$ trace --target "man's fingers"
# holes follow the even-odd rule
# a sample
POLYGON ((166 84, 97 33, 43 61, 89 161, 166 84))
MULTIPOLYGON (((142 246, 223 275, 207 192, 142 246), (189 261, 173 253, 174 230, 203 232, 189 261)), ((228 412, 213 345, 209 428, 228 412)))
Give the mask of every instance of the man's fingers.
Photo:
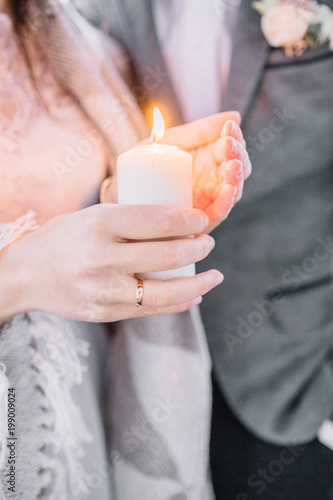
POLYGON ((216 200, 207 208, 206 212, 210 220, 209 231, 211 231, 221 223, 226 220, 230 213, 236 201, 237 188, 227 183, 221 190, 216 200))
POLYGON ((220 166, 218 174, 218 178, 221 185, 231 185, 237 187, 236 203, 240 200, 242 196, 244 184, 244 180, 243 165, 241 161, 236 159, 232 159, 227 162, 225 162, 220 166))
POLYGON ((211 147, 212 148, 212 152, 213 158, 216 164, 219 165, 224 162, 225 158, 224 153, 225 155, 224 148, 224 139, 226 139, 221 137, 213 143, 211 147))
POLYGON ((218 139, 221 135, 221 131, 224 125, 227 121, 232 120, 238 124, 241 122, 241 115, 236 111, 231 111, 229 112, 219 113, 190 123, 168 129, 160 142, 166 144, 170 143, 177 146, 181 149, 188 150, 209 144, 218 139))
POLYGON ((221 135, 222 139, 223 139, 229 136, 233 137, 235 139, 241 143, 244 148, 246 148, 246 142, 244 138, 243 133, 239 125, 235 121, 231 120, 230 120, 225 123, 225 124, 222 130, 221 135))
POLYGON ((249 177, 252 171, 252 165, 247 151, 241 143, 235 139, 231 137, 226 137, 223 141, 223 145, 222 149, 223 151, 223 155, 226 161, 233 159, 237 159, 241 161, 243 165, 244 177, 245 181, 249 177))
POLYGON ((236 159, 228 161, 227 167, 224 171, 224 179, 225 183, 237 187, 237 192, 235 200, 237 203, 241 199, 243 192, 244 182, 243 165, 241 161, 236 159))
POLYGON ((221 164, 225 160, 230 160, 230 150, 232 149, 233 139, 238 143, 240 143, 243 148, 246 149, 246 143, 243 137, 242 131, 238 125, 234 120, 228 120, 224 126, 222 130, 220 138, 212 145, 213 156, 216 163, 221 164), (225 139, 230 139, 227 142, 227 147, 225 144, 225 139))

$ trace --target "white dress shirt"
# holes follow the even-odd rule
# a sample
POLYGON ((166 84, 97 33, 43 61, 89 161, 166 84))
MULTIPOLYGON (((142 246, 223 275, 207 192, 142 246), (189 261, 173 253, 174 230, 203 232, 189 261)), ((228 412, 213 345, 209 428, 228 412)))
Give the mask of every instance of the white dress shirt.
POLYGON ((223 0, 154 0, 154 14, 158 37, 177 97, 179 101, 185 120, 190 121, 219 112, 221 108, 222 96, 228 80, 232 49, 230 33, 230 24, 238 8, 239 0, 231 2, 223 2, 223 0), (228 3, 232 6, 227 8, 228 3))

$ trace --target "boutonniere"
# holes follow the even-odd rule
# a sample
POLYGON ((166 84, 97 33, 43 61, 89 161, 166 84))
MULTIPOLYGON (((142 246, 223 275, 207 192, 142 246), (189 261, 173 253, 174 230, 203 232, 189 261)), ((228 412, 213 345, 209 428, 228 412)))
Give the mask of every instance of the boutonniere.
POLYGON ((328 42, 331 50, 333 50, 333 12, 327 5, 319 4, 315 1, 311 0, 257 0, 251 5, 262 15, 261 22, 262 30, 270 46, 277 48, 283 47, 287 56, 301 55, 307 48, 321 45, 328 42))

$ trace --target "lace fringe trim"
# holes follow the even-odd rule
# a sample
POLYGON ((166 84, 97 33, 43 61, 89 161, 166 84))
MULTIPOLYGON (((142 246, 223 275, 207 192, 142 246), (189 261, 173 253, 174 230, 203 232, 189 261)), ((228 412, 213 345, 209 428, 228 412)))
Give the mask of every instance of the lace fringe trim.
MULTIPOLYGON (((62 452, 66 466, 66 476, 69 481, 69 488, 71 495, 75 495, 79 498, 89 492, 85 481, 85 473, 80 460, 84 456, 83 443, 92 442, 93 438, 86 426, 80 411, 72 400, 70 392, 73 386, 81 384, 83 373, 87 368, 81 365, 79 356, 87 357, 89 353, 89 343, 76 337, 73 327, 68 323, 58 326, 56 318, 52 319, 52 328, 50 328, 50 319, 43 320, 40 313, 28 313, 31 319, 36 321, 33 325, 33 338, 37 342, 38 348, 34 357, 33 364, 40 374, 41 388, 50 404, 54 415, 53 431, 54 439, 52 445, 55 454, 62 452)), ((65 498, 64 485, 66 481, 56 481, 53 491, 55 498, 65 498)))
POLYGON ((0 250, 1 252, 4 248, 20 238, 26 233, 39 229, 40 226, 37 223, 35 218, 36 216, 35 212, 30 210, 27 214, 23 215, 14 222, 4 224, 0 224, 0 250))
MULTIPOLYGON (((35 219, 36 214, 32 211, 29 211, 28 213, 22 216, 14 222, 12 222, 5 224, 0 224, 0 252, 6 247, 21 237, 26 233, 38 229, 39 227, 35 219)), ((8 430, 7 420, 8 408, 8 391, 9 383, 6 374, 6 367, 4 363, 0 363, 0 445, 1 449, 0 454, 0 470, 3 469, 6 459, 6 450, 7 452, 6 442, 8 430)), ((0 500, 4 500, 5 496, 1 482, 0 483, 0 500)))
MULTIPOLYGON (((38 426, 42 425, 46 432, 40 432, 39 438, 43 440, 43 447, 39 445, 35 448, 44 449, 46 444, 49 450, 42 453, 41 458, 38 490, 42 498, 52 500, 71 498, 76 499, 84 497, 89 491, 85 480, 86 476, 81 460, 84 455, 83 443, 92 442, 93 438, 86 425, 80 410, 71 399, 71 390, 74 384, 81 384, 83 373, 87 368, 80 363, 80 356, 87 357, 89 353, 89 343, 77 337, 72 325, 52 316, 43 313, 35 312, 27 315, 15 317, 7 326, 9 335, 21 322, 21 328, 28 329, 33 351, 32 363, 30 367, 36 374, 35 390, 40 390, 47 403, 47 410, 38 426)), ((1 446, 2 472, 5 467, 7 445, 7 400, 8 380, 5 373, 6 369, 4 364, 0 362, 1 446)), ((0 479, 0 500, 6 500, 6 495, 0 479)))
MULTIPOLYGON (((74 499, 89 492, 85 482, 85 472, 81 463, 81 459, 84 454, 83 443, 91 442, 93 438, 89 431, 79 410, 72 400, 70 392, 74 384, 81 384, 85 367, 81 365, 79 356, 89 356, 89 343, 77 337, 71 325, 44 314, 36 312, 28 315, 31 322, 26 324, 24 328, 31 329, 31 343, 35 346, 32 367, 38 374, 38 381, 37 385, 48 401, 53 418, 52 425, 52 440, 51 445, 55 456, 43 456, 43 460, 55 473, 51 475, 45 473, 40 475, 40 491, 47 492, 43 498, 55 499, 67 498, 66 477, 69 482, 68 487, 74 499), (60 451, 66 467, 57 456, 60 451)), ((0 473, 5 467, 7 451, 8 424, 7 420, 8 410, 8 391, 9 383, 6 373, 6 367, 5 363, 0 363, 0 473)), ((26 233, 37 230, 40 226, 36 223, 34 211, 30 211, 12 223, 0 224, 0 252, 7 246, 14 242, 26 233)), ((9 328, 15 328, 16 323, 23 321, 22 314, 5 325, 9 328)), ((0 479, 0 500, 6 500, 3 484, 0 479)))

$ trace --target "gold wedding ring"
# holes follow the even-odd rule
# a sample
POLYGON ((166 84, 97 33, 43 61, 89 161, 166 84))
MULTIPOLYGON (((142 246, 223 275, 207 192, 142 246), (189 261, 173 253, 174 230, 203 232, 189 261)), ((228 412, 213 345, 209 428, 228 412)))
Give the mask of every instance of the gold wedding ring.
POLYGON ((112 180, 112 176, 108 177, 102 182, 100 190, 100 203, 106 203, 106 194, 108 189, 111 184, 112 180))
POLYGON ((144 280, 142 279, 137 279, 136 298, 136 307, 138 307, 142 306, 143 294, 144 280))

